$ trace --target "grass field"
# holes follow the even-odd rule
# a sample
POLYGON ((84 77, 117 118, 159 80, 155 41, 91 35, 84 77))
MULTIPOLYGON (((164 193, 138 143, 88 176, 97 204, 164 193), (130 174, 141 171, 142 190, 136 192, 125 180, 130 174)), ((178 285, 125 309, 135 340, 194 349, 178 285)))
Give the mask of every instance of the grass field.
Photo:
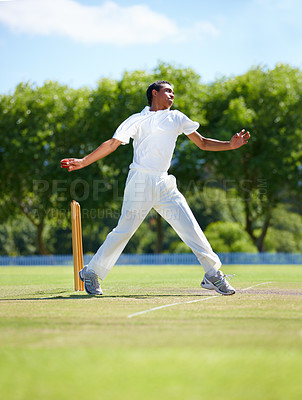
POLYGON ((199 286, 203 274, 199 266, 146 266, 142 267, 115 267, 103 283, 104 296, 98 297, 72 292, 72 267, 0 267, 0 398, 6 400, 91 399, 120 400, 192 400, 229 398, 233 400, 301 400, 302 393, 302 266, 224 266, 223 272, 236 274, 231 283, 239 290, 235 296, 216 296, 216 292, 202 290, 199 286))

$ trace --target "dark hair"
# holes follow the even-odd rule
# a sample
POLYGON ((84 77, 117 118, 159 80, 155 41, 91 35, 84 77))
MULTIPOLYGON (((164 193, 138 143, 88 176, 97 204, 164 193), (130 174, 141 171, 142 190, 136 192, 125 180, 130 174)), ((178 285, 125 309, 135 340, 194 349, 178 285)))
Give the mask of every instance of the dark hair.
POLYGON ((149 86, 146 92, 146 94, 149 106, 151 107, 152 101, 152 96, 153 98, 152 91, 155 89, 158 93, 160 90, 162 85, 164 84, 168 84, 172 86, 170 82, 163 80, 159 80, 149 85, 149 86))

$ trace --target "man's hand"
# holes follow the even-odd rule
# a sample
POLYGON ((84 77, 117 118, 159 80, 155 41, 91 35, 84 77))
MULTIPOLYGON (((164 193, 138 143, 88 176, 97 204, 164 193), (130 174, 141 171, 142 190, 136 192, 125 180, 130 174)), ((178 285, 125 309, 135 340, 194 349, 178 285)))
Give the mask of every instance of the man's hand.
POLYGON ((69 159, 65 159, 61 160, 61 168, 66 168, 69 172, 72 171, 80 169, 85 167, 83 159, 71 158, 67 158, 69 159))
POLYGON ((110 154, 114 151, 120 146, 122 142, 114 138, 112 138, 102 143, 98 148, 88 155, 81 159, 73 158, 67 158, 61 160, 61 168, 66 168, 69 172, 80 169, 86 167, 94 162, 99 160, 110 154))
POLYGON ((235 149, 239 148, 244 145, 247 144, 250 137, 250 133, 247 131, 246 133, 244 128, 241 132, 237 133, 231 138, 230 143, 231 149, 235 149))

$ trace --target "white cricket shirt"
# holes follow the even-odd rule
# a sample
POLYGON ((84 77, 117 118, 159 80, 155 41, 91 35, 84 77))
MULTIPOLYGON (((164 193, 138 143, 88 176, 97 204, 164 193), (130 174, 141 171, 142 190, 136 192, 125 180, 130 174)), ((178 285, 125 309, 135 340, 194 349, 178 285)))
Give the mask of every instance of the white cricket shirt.
POLYGON ((198 129, 199 123, 193 121, 180 111, 176 110, 170 110, 150 111, 150 107, 147 106, 139 113, 132 115, 121 124, 117 129, 113 137, 127 145, 132 137, 133 141, 134 154, 130 169, 144 169, 156 172, 167 172, 170 166, 177 138, 182 133, 189 135, 198 129))

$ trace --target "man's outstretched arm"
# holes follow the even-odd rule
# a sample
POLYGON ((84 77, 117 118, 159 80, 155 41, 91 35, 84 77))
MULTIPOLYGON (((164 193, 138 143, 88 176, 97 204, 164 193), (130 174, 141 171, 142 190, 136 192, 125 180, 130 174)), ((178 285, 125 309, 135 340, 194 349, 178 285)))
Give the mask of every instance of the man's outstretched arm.
POLYGON ((61 167, 68 169, 69 172, 83 168, 91 164, 96 161, 101 159, 110 154, 118 148, 122 142, 114 138, 112 138, 107 141, 103 142, 97 149, 83 158, 79 159, 75 158, 69 158, 61 160, 61 167))
POLYGON ((247 131, 246 133, 244 129, 241 132, 237 133, 232 137, 230 141, 221 141, 213 139, 203 137, 196 131, 188 135, 187 135, 189 139, 197 145, 200 149, 208 151, 220 151, 233 150, 238 148, 248 143, 250 137, 250 133, 247 131))

